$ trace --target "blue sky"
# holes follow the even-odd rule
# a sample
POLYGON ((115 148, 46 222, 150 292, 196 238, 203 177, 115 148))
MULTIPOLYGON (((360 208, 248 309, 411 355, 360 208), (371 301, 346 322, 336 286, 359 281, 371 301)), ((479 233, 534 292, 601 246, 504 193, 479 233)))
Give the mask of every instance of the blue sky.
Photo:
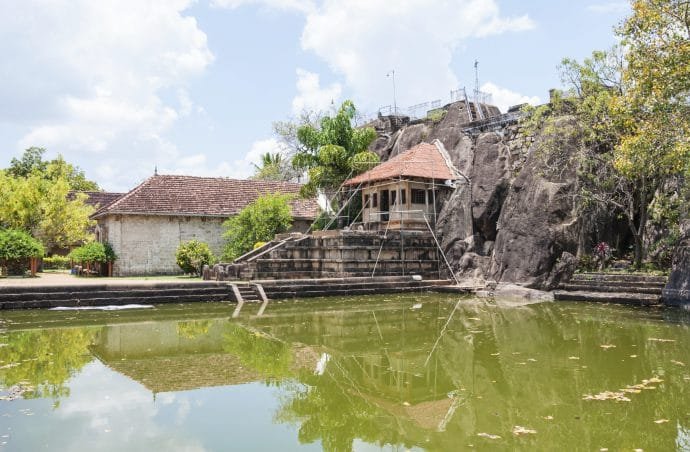
POLYGON ((272 121, 289 119, 303 110, 322 110, 349 97, 366 116, 393 102, 393 83, 387 72, 395 70, 397 106, 403 110, 412 105, 437 99, 448 102, 450 89, 474 86, 473 62, 478 59, 480 84, 502 110, 515 103, 546 101, 549 88, 561 86, 557 66, 563 57, 582 59, 594 50, 610 47, 616 40, 612 30, 629 12, 628 3, 619 1, 399 0, 395 2, 379 0, 60 0, 0 1, 0 167, 31 145, 48 148, 48 158, 60 153, 108 190, 125 192, 152 174, 157 165, 159 172, 243 178, 251 175, 251 162, 264 152, 281 150, 271 132, 272 121))

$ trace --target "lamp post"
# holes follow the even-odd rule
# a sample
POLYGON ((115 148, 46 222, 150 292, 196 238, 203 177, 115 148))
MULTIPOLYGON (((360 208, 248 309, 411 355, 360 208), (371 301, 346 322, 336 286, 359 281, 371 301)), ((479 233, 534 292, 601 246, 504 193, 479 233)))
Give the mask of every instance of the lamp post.
POLYGON ((397 115, 396 91, 395 82, 395 71, 394 69, 385 75, 388 77, 392 77, 393 89, 393 115, 397 115))

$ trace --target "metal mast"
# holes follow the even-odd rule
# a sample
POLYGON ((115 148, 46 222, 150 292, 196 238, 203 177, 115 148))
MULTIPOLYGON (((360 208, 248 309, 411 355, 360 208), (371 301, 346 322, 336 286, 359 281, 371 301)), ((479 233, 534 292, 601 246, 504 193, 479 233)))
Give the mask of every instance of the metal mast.
POLYGON ((480 102, 480 91, 479 87, 478 66, 478 60, 475 60, 474 64, 475 74, 475 84, 474 97, 475 105, 479 119, 484 119, 484 114, 480 102))

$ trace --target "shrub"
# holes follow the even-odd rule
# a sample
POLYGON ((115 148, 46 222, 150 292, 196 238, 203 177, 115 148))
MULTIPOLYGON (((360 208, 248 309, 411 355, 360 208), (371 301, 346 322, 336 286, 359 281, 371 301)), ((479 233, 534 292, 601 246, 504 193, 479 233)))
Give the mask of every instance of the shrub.
POLYGON ((105 263, 114 261, 117 257, 108 243, 94 242, 90 242, 71 251, 68 257, 75 261, 83 263, 105 263))
POLYGON ((68 256, 52 255, 54 256, 43 258, 43 270, 62 270, 69 269, 71 260, 68 256))
POLYGON ((44 251, 43 245, 24 231, 13 229, 8 229, 4 230, 0 230, 0 266, 7 267, 10 274, 22 274, 26 269, 26 261, 31 258, 43 257, 44 251))
POLYGON ((176 252, 176 264, 182 269, 184 273, 200 275, 203 267, 205 265, 211 264, 215 259, 210 249, 206 243, 195 240, 181 243, 176 252))
POLYGON ((226 221, 223 225, 226 230, 222 236, 227 240, 224 250, 223 259, 231 261, 252 249, 255 243, 272 241, 276 234, 287 231, 292 223, 292 218, 289 203, 293 196, 282 194, 267 194, 257 198, 254 202, 249 204, 235 216, 226 221))

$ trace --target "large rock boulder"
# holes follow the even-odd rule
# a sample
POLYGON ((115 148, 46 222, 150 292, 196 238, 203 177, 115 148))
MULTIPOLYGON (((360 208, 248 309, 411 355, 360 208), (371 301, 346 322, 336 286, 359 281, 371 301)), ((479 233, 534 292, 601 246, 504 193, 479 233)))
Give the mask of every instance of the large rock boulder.
MULTIPOLYGON (((491 277, 497 281, 519 283, 528 287, 543 289, 550 289, 564 277, 551 273, 561 258, 572 262, 572 253, 576 253, 579 223, 575 208, 576 168, 568 156, 577 151, 580 142, 574 138, 563 144, 559 154, 564 157, 560 166, 547 165, 543 153, 534 151, 539 148, 540 138, 533 145, 524 167, 510 189, 501 211, 490 271, 491 277)), ((574 118, 563 118, 556 123, 557 128, 574 127, 574 118)), ((570 271, 573 265, 564 265, 564 271, 570 271)))
POLYGON ((685 307, 686 309, 690 309, 690 220, 686 220, 681 224, 682 235, 674 254, 671 274, 667 284, 663 290, 663 299, 665 304, 685 307))

